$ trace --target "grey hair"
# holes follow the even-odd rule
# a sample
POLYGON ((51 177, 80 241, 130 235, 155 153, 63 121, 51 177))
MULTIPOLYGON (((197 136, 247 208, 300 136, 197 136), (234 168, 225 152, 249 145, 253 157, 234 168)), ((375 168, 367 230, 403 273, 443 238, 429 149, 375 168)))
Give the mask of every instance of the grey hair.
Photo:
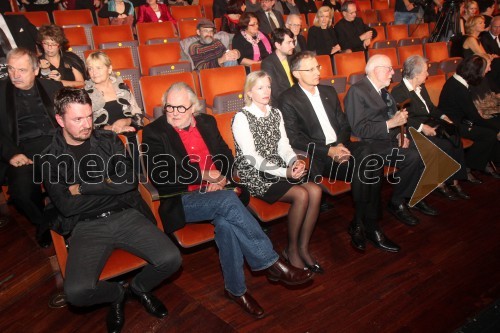
POLYGON ((382 59, 388 58, 387 56, 380 54, 376 54, 372 56, 371 56, 368 61, 365 67, 365 73, 368 75, 372 73, 374 71, 375 67, 379 66, 381 58, 382 59))
POLYGON ((296 14, 289 14, 288 16, 285 24, 288 25, 293 18, 299 18, 302 22, 302 19, 300 15, 296 14))
POLYGON ((28 49, 21 47, 12 49, 8 52, 7 53, 6 58, 7 64, 11 58, 16 58, 21 57, 25 55, 27 55, 32 68, 34 71, 38 69, 39 68, 39 64, 38 59, 34 52, 28 49))
POLYGON ((187 83, 183 82, 177 82, 173 84, 172 84, 163 95, 162 98, 162 102, 164 106, 167 102, 168 96, 172 93, 180 92, 185 90, 187 92, 189 99, 193 106, 194 114, 195 115, 196 115, 202 112, 203 107, 198 98, 196 94, 193 90, 187 83))
POLYGON ((404 61, 403 69, 402 73, 403 77, 409 80, 413 79, 415 76, 423 72, 425 66, 426 68, 427 64, 427 59, 419 55, 413 55, 406 59, 405 63, 404 61))

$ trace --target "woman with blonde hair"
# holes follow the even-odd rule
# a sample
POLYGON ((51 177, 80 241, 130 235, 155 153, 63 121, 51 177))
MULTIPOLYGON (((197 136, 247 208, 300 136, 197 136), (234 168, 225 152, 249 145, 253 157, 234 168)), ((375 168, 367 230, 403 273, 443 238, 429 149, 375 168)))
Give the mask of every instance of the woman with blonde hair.
POLYGON ((461 33, 463 34, 467 34, 465 27, 466 23, 470 18, 479 14, 479 9, 478 4, 476 1, 472 0, 470 1, 465 2, 464 7, 464 12, 462 16, 460 18, 460 25, 461 33))
POLYGON ((318 216, 322 192, 318 184, 303 180, 307 173, 305 162, 296 155, 290 145, 285 130, 282 114, 278 109, 270 106, 271 94, 271 78, 266 72, 262 71, 251 72, 247 77, 244 88, 245 107, 236 113, 233 120, 232 128, 236 149, 235 167, 241 180, 241 184, 247 188, 252 195, 269 203, 273 203, 277 201, 286 202, 291 204, 288 216, 288 246, 283 252, 283 256, 294 266, 300 268, 306 268, 316 273, 323 273, 323 269, 309 253, 309 244, 318 216))
POLYGON ((479 15, 468 18, 465 27, 466 37, 462 45, 463 49, 463 58, 468 58, 475 54, 483 57, 490 61, 499 56, 496 55, 488 54, 485 50, 480 41, 479 36, 485 29, 485 21, 483 16, 479 15))
POLYGON ((307 41, 307 50, 314 51, 319 55, 332 55, 341 51, 341 48, 332 25, 333 23, 333 9, 326 6, 324 6, 319 8, 314 19, 313 26, 309 29, 307 41))

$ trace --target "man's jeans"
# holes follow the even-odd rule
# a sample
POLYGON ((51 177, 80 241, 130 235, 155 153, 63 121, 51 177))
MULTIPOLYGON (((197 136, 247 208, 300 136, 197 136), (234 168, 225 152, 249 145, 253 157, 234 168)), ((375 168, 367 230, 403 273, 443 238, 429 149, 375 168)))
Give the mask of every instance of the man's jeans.
POLYGON ((219 258, 222 268, 226 289, 235 296, 242 296, 246 291, 245 279, 243 267, 244 257, 253 271, 263 270, 269 267, 278 260, 278 255, 273 249, 273 245, 256 220, 241 202, 233 191, 223 190, 205 193, 195 192, 181 196, 187 223, 211 220, 215 227, 215 240, 219 250, 219 258))
POLYGON ((418 13, 410 12, 397 12, 396 10, 395 15, 395 19, 394 23, 395 25, 406 24, 413 24, 417 22, 418 17, 418 13))

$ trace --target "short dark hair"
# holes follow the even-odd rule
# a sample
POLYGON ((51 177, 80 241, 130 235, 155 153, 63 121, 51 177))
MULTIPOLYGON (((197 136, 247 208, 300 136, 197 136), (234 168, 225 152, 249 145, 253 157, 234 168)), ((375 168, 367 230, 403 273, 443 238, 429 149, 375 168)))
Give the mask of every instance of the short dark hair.
POLYGON ((294 54, 290 60, 290 71, 298 70, 300 66, 303 59, 311 58, 315 58, 316 56, 316 52, 312 51, 304 51, 294 54))
POLYGON ((245 0, 229 0, 229 2, 227 4, 226 10, 226 14, 242 14, 241 8, 245 2, 245 0))
POLYGON ((294 35, 292 31, 290 29, 286 28, 278 28, 274 30, 271 35, 271 39, 274 46, 274 43, 282 44, 284 40, 286 35, 290 37, 292 39, 294 39, 294 35))
POLYGON ((91 107, 92 102, 90 97, 87 92, 83 89, 79 89, 67 87, 64 87, 57 92, 54 97, 54 105, 56 114, 62 116, 66 113, 68 105, 73 104, 90 105, 91 107))
POLYGON ((473 56, 465 59, 457 66, 456 73, 464 79, 470 85, 476 86, 480 84, 484 76, 484 72, 487 66, 487 60, 482 57, 477 55, 473 55, 473 56))
POLYGON ((353 1, 348 1, 350 0, 346 1, 341 5, 341 12, 347 12, 348 10, 348 6, 351 5, 355 5, 356 7, 356 3, 353 1))
POLYGON ((486 9, 487 9, 493 6, 495 2, 494 0, 479 0, 478 3, 479 13, 482 13, 486 11, 486 9))
POLYGON ((63 28, 57 25, 53 24, 47 25, 42 25, 38 31, 37 41, 40 46, 45 39, 50 39, 54 41, 59 44, 59 46, 62 50, 66 50, 68 47, 68 41, 65 35, 63 28))
POLYGON ((242 30, 246 30, 251 19, 252 18, 256 18, 258 22, 259 21, 257 17, 254 13, 250 12, 244 12, 240 17, 238 24, 241 29, 242 30))

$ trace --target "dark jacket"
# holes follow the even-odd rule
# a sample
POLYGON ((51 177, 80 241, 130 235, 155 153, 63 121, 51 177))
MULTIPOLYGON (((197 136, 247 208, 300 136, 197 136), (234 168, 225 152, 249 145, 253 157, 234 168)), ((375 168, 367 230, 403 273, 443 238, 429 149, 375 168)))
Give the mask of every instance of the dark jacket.
POLYGON ((60 129, 54 137, 51 145, 43 152, 40 160, 34 163, 50 162, 46 166, 42 167, 43 183, 52 202, 58 213, 52 224, 51 228, 62 235, 68 235, 78 223, 85 223, 84 221, 80 222, 81 216, 100 210, 104 211, 109 205, 111 200, 116 199, 123 206, 136 209, 155 224, 155 219, 150 209, 142 199, 137 189, 137 179, 135 175, 131 159, 124 155, 124 144, 110 131, 94 130, 90 138, 90 152, 101 157, 104 162, 98 169, 92 171, 94 176, 98 175, 103 178, 96 179, 96 183, 83 182, 77 171, 74 157, 60 129), (70 195, 69 186, 76 183, 81 184, 83 195, 70 195), (56 159, 67 162, 67 167, 62 163, 55 163, 56 159))
MULTIPOLYGON (((260 9, 254 13, 257 17, 259 22, 259 30, 261 31, 268 36, 270 35, 273 29, 272 28, 267 15, 262 9, 260 9)), ((274 10, 272 10, 279 24, 280 29, 285 27, 285 23, 282 15, 279 11, 272 9, 274 10)))
MULTIPOLYGON (((148 175, 151 182, 157 189, 160 196, 173 195, 168 198, 161 199, 159 214, 162 220, 165 232, 170 233, 181 228, 185 225, 185 217, 180 194, 188 191, 188 185, 202 184, 202 174, 199 164, 190 162, 187 152, 177 131, 168 123, 165 114, 152 123, 145 127, 143 133, 143 143, 148 146, 147 160, 148 164, 148 175)), ((206 114, 198 114, 196 118, 196 126, 206 145, 218 170, 229 180, 231 179, 232 166, 234 161, 231 151, 222 138, 218 130, 215 118, 206 114)))
POLYGON ((290 83, 284 68, 281 62, 275 52, 264 59, 261 64, 261 69, 268 73, 272 79, 271 82, 272 104, 277 106, 278 99, 281 94, 286 90, 291 87, 290 83))
POLYGON ((409 115, 407 125, 416 129, 417 129, 428 120, 432 117, 438 119, 442 116, 442 112, 433 104, 424 83, 421 86, 422 89, 420 93, 425 101, 425 104, 421 100, 418 96, 415 91, 409 91, 404 82, 401 82, 392 89, 391 93, 398 104, 409 98, 411 99, 411 103, 407 110, 409 115), (427 113, 426 104, 430 112, 427 113))
POLYGON ((335 32, 340 45, 342 50, 351 49, 353 52, 365 50, 363 43, 359 37, 359 36, 368 31, 373 31, 372 40, 377 36, 377 31, 374 29, 369 27, 363 22, 361 18, 357 17, 351 22, 344 19, 340 20, 334 27, 335 32))
POLYGON ((27 20, 25 16, 21 15, 3 15, 6 23, 18 47, 23 47, 28 49, 36 53, 36 44, 38 32, 37 28, 27 20))
POLYGON ((330 27, 323 29, 317 26, 312 26, 309 30, 308 34, 307 43, 307 49, 311 51, 315 51, 319 55, 330 55, 332 47, 336 46, 339 43, 336 35, 334 29, 330 27))
POLYGON ((493 54, 500 55, 500 48, 497 43, 493 38, 489 31, 485 31, 480 34, 480 39, 481 43, 485 50, 488 54, 493 54))

